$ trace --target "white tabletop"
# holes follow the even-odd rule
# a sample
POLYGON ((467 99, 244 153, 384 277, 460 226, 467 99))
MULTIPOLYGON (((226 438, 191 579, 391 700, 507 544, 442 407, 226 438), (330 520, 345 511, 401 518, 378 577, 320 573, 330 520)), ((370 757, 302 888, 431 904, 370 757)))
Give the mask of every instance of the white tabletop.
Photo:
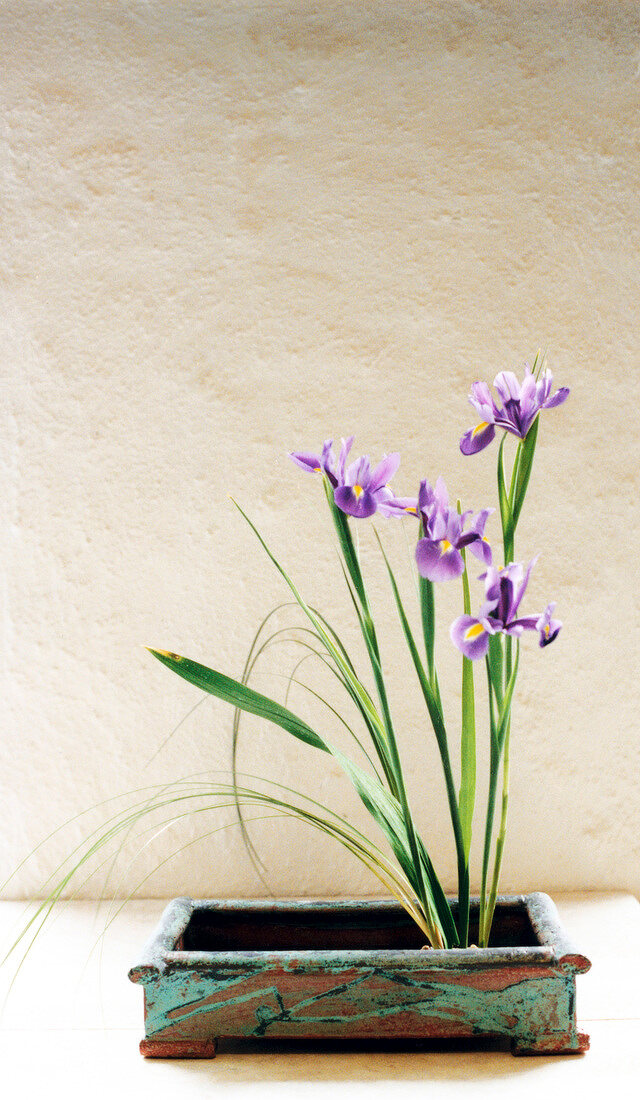
MULTIPOLYGON (((151 1094, 155 1100, 189 1100, 215 1091, 225 1097, 294 1098, 328 1096, 349 1091, 349 1096, 448 1097, 468 1096, 471 1083, 476 1097, 541 1098, 563 1088, 567 1100, 614 1093, 624 1098, 640 1096, 640 904, 627 894, 576 894, 554 896, 563 922, 579 949, 594 962, 591 973, 577 978, 579 1028, 591 1034, 591 1051, 583 1056, 515 1058, 503 1050, 436 1047, 407 1050, 304 1050, 285 1047, 225 1049, 212 1061, 144 1060, 137 1051, 143 1032, 142 990, 127 981, 127 973, 165 905, 164 900, 138 900, 128 903, 98 943, 109 909, 91 902, 63 902, 25 961, 6 1000, 11 966, 0 969, 0 994, 4 1002, 0 1039, 0 1072, 6 1095, 28 1100, 64 1090, 67 1097, 118 1100, 151 1094)), ((22 902, 4 902, 0 904, 0 943, 6 945, 25 908, 22 902)))

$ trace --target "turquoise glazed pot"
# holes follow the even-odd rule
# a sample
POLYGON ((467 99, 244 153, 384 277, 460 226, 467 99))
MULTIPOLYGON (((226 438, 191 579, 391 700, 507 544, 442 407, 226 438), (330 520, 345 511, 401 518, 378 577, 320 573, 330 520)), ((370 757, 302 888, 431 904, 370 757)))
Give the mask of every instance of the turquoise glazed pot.
MULTIPOLYGON (((509 1038, 513 1054, 570 1054, 588 1050, 589 1037, 576 1031, 575 978, 592 964, 568 942, 551 899, 542 893, 498 898, 492 943, 488 948, 437 950, 421 948, 421 933, 399 905, 391 901, 274 902, 176 899, 168 905, 157 929, 128 977, 144 987, 145 1036, 139 1047, 146 1057, 214 1057, 220 1038, 323 1040, 509 1038)), ((472 902, 472 929, 478 918, 478 900, 472 902)))

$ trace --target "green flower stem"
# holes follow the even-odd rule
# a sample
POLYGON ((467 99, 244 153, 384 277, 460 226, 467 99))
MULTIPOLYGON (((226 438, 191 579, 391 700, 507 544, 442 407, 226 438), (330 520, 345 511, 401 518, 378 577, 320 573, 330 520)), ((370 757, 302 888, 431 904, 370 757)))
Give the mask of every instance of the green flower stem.
MULTIPOLYGON (((496 790, 497 784, 497 768, 495 762, 495 757, 497 749, 497 732, 495 718, 493 675, 489 654, 486 661, 490 727, 490 778, 485 823, 479 913, 479 946, 486 946, 485 928, 487 901, 487 885, 496 790)), ((500 637, 495 636, 497 644, 500 637)))
POLYGON ((414 823, 409 804, 394 727, 392 719, 382 670, 379 646, 358 555, 354 545, 347 517, 335 504, 325 477, 325 491, 343 554, 345 565, 360 604, 359 619, 365 644, 367 648, 378 695, 394 783, 392 791, 400 804, 415 873, 415 886, 419 902, 423 907, 431 932, 431 940, 434 947, 444 947, 443 931, 433 910, 425 881, 423 864, 414 823))
POLYGON ((436 736, 444 774, 446 790, 456 849, 458 882, 458 897, 459 901, 458 920, 458 936, 462 947, 468 946, 469 906, 470 887, 469 864, 468 854, 465 847, 458 802, 446 736, 446 731, 443 739, 436 736))
MULTIPOLYGON (((450 813, 458 857, 459 879, 461 871, 465 866, 464 847, 457 796, 451 762, 435 663, 435 606, 434 583, 419 575, 419 591, 421 620, 427 661, 428 683, 425 683, 424 671, 400 597, 396 581, 376 530, 376 537, 389 574, 405 635, 421 685, 431 720, 443 768, 450 813)), ((420 522, 419 537, 424 537, 424 529, 420 522)))
POLYGON ((488 902, 487 887, 491 849, 491 845, 497 788, 497 781, 499 765, 499 759, 495 760, 493 752, 490 765, 489 790, 488 794, 483 856, 480 902, 479 935, 479 946, 484 947, 488 946, 490 931, 490 923, 487 919, 488 915, 488 902))
POLYGON ((526 438, 519 443, 512 478, 512 483, 510 492, 514 534, 524 502, 533 466, 539 426, 539 417, 537 417, 528 432, 526 438))
MULTIPOLYGON (((510 684, 513 691, 512 637, 506 636, 502 661, 502 647, 494 643, 487 660, 491 730, 490 776, 484 841, 480 909, 480 944, 487 946, 493 916, 506 834, 508 799, 510 717, 510 711, 505 717, 502 744, 495 728, 493 709, 494 695, 499 709, 502 709, 502 696, 507 694, 510 684), (494 870, 490 894, 487 898, 488 873, 500 760, 504 750, 502 810, 494 863, 494 870)), ((537 417, 524 440, 518 442, 511 473, 508 494, 506 490, 504 459, 505 434, 498 449, 497 478, 505 566, 515 560, 515 534, 528 486, 534 458, 539 422, 537 417)))
POLYGON ((529 430, 525 439, 518 442, 513 464, 508 495, 505 487, 504 464, 504 447, 506 440, 506 434, 504 435, 500 445, 498 457, 498 488, 503 539, 504 559, 505 565, 513 561, 515 554, 515 533, 525 499, 533 466, 539 426, 538 416, 529 430))
POLYGON ((490 770, 483 854, 480 913, 480 946, 488 946, 494 909, 501 863, 505 840, 508 797, 504 792, 504 782, 508 793, 508 755, 507 759, 506 777, 503 781, 503 793, 502 814, 494 867, 491 890, 487 897, 487 887, 500 764, 504 753, 508 751, 510 727, 511 704, 517 676, 519 660, 519 646, 517 646, 515 661, 503 696, 501 692, 501 669, 499 660, 487 660, 489 689, 491 738, 490 770), (493 699, 498 703, 498 718, 496 722, 493 699))
POLYGON ((432 688, 439 695, 437 691, 437 680, 435 670, 435 610, 434 587, 433 583, 420 575, 419 585, 421 617, 429 677, 432 688))
POLYGON ((495 909, 503 854, 506 836, 509 790, 509 759, 510 725, 509 721, 506 731, 503 754, 503 775, 502 798, 501 817, 498 835, 496 841, 496 845, 493 875, 491 889, 487 905, 485 921, 487 929, 487 943, 495 909))
MULTIPOLYGON (((459 884, 459 932, 462 946, 468 945, 469 912, 469 863, 476 790, 476 741, 473 661, 463 656, 462 661, 462 686, 461 743, 460 752, 461 772, 459 798, 459 808, 465 860, 465 872, 459 884)), ((464 613, 470 615, 470 597, 465 550, 461 554, 466 565, 462 577, 464 613)), ((462 510, 458 500, 458 512, 462 510)))
MULTIPOLYGON (((468 894, 468 861, 465 851, 457 794, 450 759, 447 734, 439 695, 434 688, 422 661, 405 611, 396 580, 378 534, 374 531, 387 569, 401 624, 405 638, 418 678, 431 721, 442 763, 450 813, 454 834, 457 856, 459 888, 459 897, 464 895, 465 879, 467 883, 466 889, 468 894)), ((458 942, 462 942, 458 931, 458 942)), ((460 945, 454 942, 448 946, 460 945)))
MULTIPOLYGON (((506 564, 515 559, 515 533, 526 495, 533 466, 540 418, 537 416, 525 438, 519 442, 514 460, 507 503, 504 508, 503 437, 498 460, 498 481, 503 532, 504 560, 506 564)), ((483 928, 487 944, 495 908, 506 835, 509 792, 510 712, 506 718, 502 749, 503 757, 503 776, 501 818, 496 843, 492 884, 484 915, 483 928)), ((512 651, 512 637, 505 638, 504 687, 505 695, 517 668, 513 670, 512 651)), ((486 889, 486 875, 483 863, 482 901, 484 902, 486 889)), ((493 822, 493 804, 491 810, 491 827, 493 822)), ((497 791, 493 790, 494 804, 497 791)), ((490 828, 488 832, 490 844, 490 828)))

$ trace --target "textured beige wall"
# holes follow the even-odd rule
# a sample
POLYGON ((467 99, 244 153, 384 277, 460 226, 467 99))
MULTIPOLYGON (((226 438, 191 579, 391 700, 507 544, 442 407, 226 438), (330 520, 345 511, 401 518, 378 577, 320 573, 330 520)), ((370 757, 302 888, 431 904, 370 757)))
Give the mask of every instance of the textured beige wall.
MULTIPOLYGON (((316 483, 289 464, 284 452, 354 431, 361 451, 402 450, 403 464, 395 484, 404 493, 441 472, 471 507, 494 502, 494 450, 467 461, 457 451, 458 436, 474 421, 465 399, 471 381, 520 364, 545 345, 558 382, 572 387, 570 402, 545 417, 529 507, 518 542, 523 558, 542 550, 529 607, 555 595, 565 630, 552 650, 528 645, 515 716, 511 823, 505 863, 505 887, 639 887, 638 372, 640 9, 632 3, 171 3, 0 3, 2 294, 0 359, 3 609, 0 876, 63 819, 120 791, 229 764, 230 712, 211 700, 190 716, 155 762, 146 762, 195 701, 194 691, 150 660, 140 643, 165 646, 238 674, 257 622, 286 594, 226 498, 229 491, 248 509, 308 595, 355 637, 316 483)), ((452 887, 455 867, 438 768, 368 527, 362 527, 362 551, 384 630, 385 657, 414 801, 436 865, 452 887)), ((268 822, 255 835, 276 893, 372 892, 376 884, 324 843, 310 861, 311 837, 300 828, 268 822)), ((257 722, 247 722, 242 766, 304 787, 359 821, 363 817, 334 767, 257 722)), ((170 863, 143 888, 157 894, 263 893, 232 829, 170 863)), ((7 895, 33 892, 84 827, 76 822, 10 883, 7 895)), ((120 887, 132 886, 160 859, 166 836, 128 870, 120 887)), ((294 652, 284 649, 254 682, 265 691, 292 664, 294 652)), ((407 585, 406 548, 399 525, 381 529, 407 585)), ((444 681, 456 720, 455 660, 443 631, 444 681)), ((443 592, 442 626, 459 610, 454 585, 443 592)), ((176 846, 197 836, 198 823, 171 833, 176 846)), ((313 714, 299 688, 291 704, 313 714)))

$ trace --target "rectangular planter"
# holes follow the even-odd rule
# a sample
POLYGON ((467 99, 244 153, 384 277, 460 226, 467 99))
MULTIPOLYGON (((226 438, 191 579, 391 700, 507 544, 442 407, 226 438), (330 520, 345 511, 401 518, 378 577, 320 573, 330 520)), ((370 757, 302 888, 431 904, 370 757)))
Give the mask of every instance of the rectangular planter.
MULTIPOLYGON (((576 1030, 575 978, 592 964, 568 942, 551 899, 542 893, 498 898, 491 947, 444 950, 421 949, 421 934, 402 908, 393 901, 194 901, 183 897, 169 903, 157 929, 128 977, 144 986, 145 1036, 139 1047, 146 1057, 213 1057, 220 1037, 323 1039, 445 1039, 469 1037, 509 1037, 513 1054, 578 1053, 588 1049, 588 1037, 576 1030)), ((470 927, 477 926, 478 903, 473 901, 470 927)))

